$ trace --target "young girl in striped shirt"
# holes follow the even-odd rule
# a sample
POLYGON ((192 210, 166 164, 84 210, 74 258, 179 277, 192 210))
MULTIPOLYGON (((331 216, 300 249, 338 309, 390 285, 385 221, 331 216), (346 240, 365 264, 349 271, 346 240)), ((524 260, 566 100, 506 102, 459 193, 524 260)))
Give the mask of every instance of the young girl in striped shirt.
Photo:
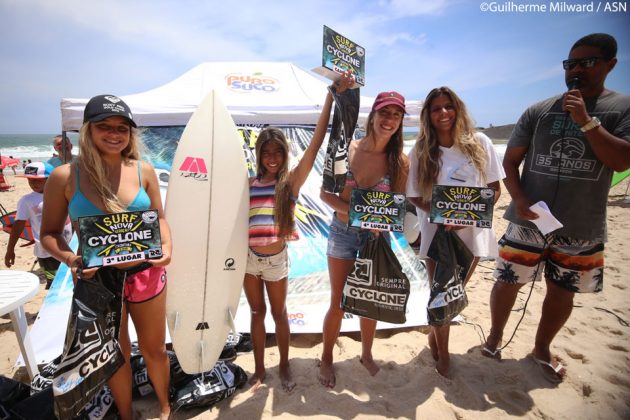
MULTIPOLYGON (((294 224, 294 209, 300 189, 311 170, 326 133, 333 101, 332 95, 328 93, 312 139, 300 162, 293 169, 289 170, 289 145, 282 131, 276 128, 265 128, 259 135, 255 146, 257 175, 250 179, 249 245, 247 268, 244 283, 244 290, 251 309, 251 332, 256 370, 249 380, 252 390, 256 390, 265 379, 264 354, 266 334, 264 321, 266 313, 264 290, 266 289, 275 325, 275 333, 280 355, 279 373, 283 389, 289 393, 295 385, 291 375, 288 358, 290 330, 286 307, 289 265, 287 250, 287 241, 299 239, 294 224)), ((354 84, 352 78, 345 74, 334 86, 339 94, 354 84)))

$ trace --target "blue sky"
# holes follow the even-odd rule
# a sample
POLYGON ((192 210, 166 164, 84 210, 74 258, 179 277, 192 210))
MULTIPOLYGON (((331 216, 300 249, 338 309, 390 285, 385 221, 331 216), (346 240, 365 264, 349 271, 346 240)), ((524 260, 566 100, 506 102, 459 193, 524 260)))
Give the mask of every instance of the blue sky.
MULTIPOLYGON (((307 70, 321 64, 322 26, 327 25, 366 48, 366 85, 361 93, 374 96, 381 90, 398 90, 410 99, 423 99, 432 87, 449 85, 464 99, 479 126, 514 123, 528 105, 565 90, 561 63, 575 40, 591 32, 607 32, 616 37, 619 44, 618 65, 608 77, 607 87, 630 95, 630 0, 618 3, 628 8, 626 12, 603 12, 612 2, 592 2, 601 12, 549 12, 551 1, 492 1, 494 10, 518 4, 546 5, 547 12, 481 12, 482 0, 390 0, 238 1, 146 0, 0 0, 0 133, 54 133, 60 130, 59 100, 63 97, 88 97, 106 92, 121 95, 138 93, 169 82, 201 62, 212 61, 289 61, 307 70)), ((571 0, 566 5, 587 4, 591 2, 571 0)))

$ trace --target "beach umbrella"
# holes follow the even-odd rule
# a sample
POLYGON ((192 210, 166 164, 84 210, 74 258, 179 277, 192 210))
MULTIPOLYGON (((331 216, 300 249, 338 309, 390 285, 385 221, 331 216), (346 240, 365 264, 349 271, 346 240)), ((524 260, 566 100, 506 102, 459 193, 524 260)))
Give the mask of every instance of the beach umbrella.
POLYGON ((6 156, 0 156, 0 169, 3 169, 7 167, 14 167, 19 165, 20 164, 20 160, 6 156))

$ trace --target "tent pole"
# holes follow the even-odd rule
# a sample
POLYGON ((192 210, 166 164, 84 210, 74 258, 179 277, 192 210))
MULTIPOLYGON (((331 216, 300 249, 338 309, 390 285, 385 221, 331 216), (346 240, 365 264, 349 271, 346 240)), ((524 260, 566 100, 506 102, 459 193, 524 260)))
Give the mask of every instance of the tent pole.
POLYGON ((66 131, 64 130, 62 130, 62 144, 63 156, 61 156, 62 162, 65 163, 66 163, 66 159, 68 158, 67 153, 67 142, 70 140, 67 138, 66 131))

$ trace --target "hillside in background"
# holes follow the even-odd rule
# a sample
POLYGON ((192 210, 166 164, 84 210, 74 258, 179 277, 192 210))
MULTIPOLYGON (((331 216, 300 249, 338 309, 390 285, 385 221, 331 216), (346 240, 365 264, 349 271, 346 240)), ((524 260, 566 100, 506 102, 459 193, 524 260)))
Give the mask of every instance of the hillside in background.
POLYGON ((495 126, 487 128, 480 128, 481 133, 482 132, 492 139, 493 141, 508 140, 511 134, 515 124, 510 124, 506 125, 500 126, 495 126))

